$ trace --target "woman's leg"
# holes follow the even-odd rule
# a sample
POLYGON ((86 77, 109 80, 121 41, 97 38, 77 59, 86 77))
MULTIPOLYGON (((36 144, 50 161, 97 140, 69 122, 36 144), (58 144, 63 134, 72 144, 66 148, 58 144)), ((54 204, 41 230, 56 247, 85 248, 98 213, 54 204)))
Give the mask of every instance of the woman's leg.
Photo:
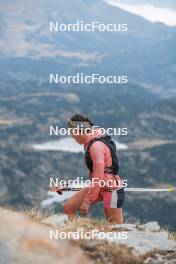
POLYGON ((102 195, 103 195, 104 207, 106 217, 110 223, 114 223, 121 224, 123 223, 123 218, 122 207, 125 199, 125 195, 124 188, 123 188, 119 190, 110 191, 112 192, 105 191, 102 195))
POLYGON ((73 218, 75 215, 76 211, 78 211, 82 204, 86 195, 89 190, 89 188, 85 187, 87 188, 84 188, 75 194, 68 200, 67 201, 64 205, 64 213, 70 216, 69 217, 69 218, 73 218))
POLYGON ((121 224, 123 223, 123 217, 122 208, 105 208, 105 213, 106 217, 110 223, 114 223, 121 224))
MULTIPOLYGON (((71 218, 72 220, 75 216, 76 210, 77 212, 80 208, 84 200, 86 195, 89 190, 89 187, 85 187, 74 195, 68 200, 67 201, 64 205, 64 213, 68 215, 69 215, 70 220, 71 218)), ((94 204, 100 201, 102 201, 102 197, 100 194, 97 198, 92 204, 94 204)))

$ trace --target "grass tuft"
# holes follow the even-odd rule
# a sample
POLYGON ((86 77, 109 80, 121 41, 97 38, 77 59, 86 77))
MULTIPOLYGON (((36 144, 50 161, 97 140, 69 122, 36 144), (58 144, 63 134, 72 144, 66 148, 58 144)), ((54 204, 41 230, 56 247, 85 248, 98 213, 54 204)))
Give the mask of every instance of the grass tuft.
POLYGON ((54 215, 54 211, 50 212, 47 212, 45 213, 36 208, 30 208, 32 209, 28 209, 24 210, 24 214, 28 216, 37 221, 40 221, 50 216, 54 215))

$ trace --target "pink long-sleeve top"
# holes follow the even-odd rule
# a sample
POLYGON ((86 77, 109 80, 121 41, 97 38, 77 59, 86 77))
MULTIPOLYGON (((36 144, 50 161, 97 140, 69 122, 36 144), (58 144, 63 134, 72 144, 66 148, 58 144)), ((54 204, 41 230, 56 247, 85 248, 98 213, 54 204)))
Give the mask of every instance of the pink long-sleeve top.
MULTIPOLYGON (((120 189, 122 186, 121 180, 120 176, 111 174, 109 173, 104 173, 104 171, 106 167, 110 167, 112 164, 112 160, 111 153, 108 147, 103 142, 99 141, 96 141, 91 145, 90 150, 90 155, 93 162, 93 170, 89 175, 91 179, 96 178, 96 184, 95 184, 90 187, 88 192, 83 202, 89 205, 93 203, 98 197, 100 192, 108 191, 106 190, 109 189, 120 189), (114 184, 114 187, 110 188, 108 186, 104 187, 100 187, 99 180, 103 180, 106 184, 110 179, 112 183, 112 185, 116 178, 116 181, 117 179, 116 186, 114 184), (119 183, 119 185, 117 188, 117 183, 119 183)), ((98 129, 94 135, 87 135, 84 144, 84 148, 86 152, 86 150, 91 140, 98 137, 101 137, 101 134, 98 129)))

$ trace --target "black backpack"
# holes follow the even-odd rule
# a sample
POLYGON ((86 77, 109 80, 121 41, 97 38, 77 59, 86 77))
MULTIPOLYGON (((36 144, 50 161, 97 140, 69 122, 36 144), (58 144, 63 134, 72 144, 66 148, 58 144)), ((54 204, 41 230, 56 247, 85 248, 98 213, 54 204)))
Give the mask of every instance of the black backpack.
POLYGON ((90 155, 90 148, 92 144, 96 141, 101 141, 106 145, 109 147, 112 159, 112 165, 110 167, 106 167, 104 172, 106 173, 110 173, 116 175, 118 174, 119 169, 119 165, 116 150, 116 146, 114 142, 110 136, 109 135, 101 137, 97 138, 96 138, 90 141, 90 142, 85 153, 85 161, 88 168, 91 173, 93 170, 93 162, 90 155))

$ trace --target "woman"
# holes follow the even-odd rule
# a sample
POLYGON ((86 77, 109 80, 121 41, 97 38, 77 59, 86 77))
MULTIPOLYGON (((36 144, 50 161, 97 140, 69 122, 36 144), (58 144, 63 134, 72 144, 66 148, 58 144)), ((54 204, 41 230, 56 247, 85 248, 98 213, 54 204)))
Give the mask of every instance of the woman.
POLYGON ((124 188, 122 187, 121 180, 120 176, 117 175, 118 169, 118 162, 117 157, 115 151, 115 144, 109 136, 106 137, 102 136, 100 129, 93 128, 93 124, 89 118, 81 114, 75 114, 68 122, 68 126, 70 129, 72 137, 76 140, 77 143, 84 145, 85 155, 85 160, 87 165, 90 172, 89 175, 91 180, 93 184, 89 187, 84 188, 78 192, 67 201, 64 205, 64 212, 71 217, 75 216, 76 211, 80 211, 83 215, 87 215, 90 206, 100 201, 103 201, 104 208, 105 214, 107 219, 112 223, 123 224, 122 207, 125 196, 124 192, 124 188), (80 133, 73 133, 74 129, 79 126, 80 128, 80 133), (102 188, 102 182, 104 183, 102 188))

